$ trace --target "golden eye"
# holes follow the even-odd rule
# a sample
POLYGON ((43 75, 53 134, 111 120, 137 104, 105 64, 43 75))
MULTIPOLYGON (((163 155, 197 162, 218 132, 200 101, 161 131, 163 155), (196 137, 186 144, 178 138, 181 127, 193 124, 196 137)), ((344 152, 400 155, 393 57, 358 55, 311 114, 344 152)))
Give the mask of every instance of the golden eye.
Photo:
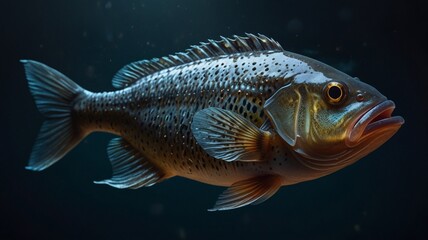
POLYGON ((324 92, 325 90, 325 94, 327 102, 331 103, 329 104, 337 105, 343 102, 347 94, 346 93, 346 88, 342 83, 338 82, 329 82, 326 86, 324 92))

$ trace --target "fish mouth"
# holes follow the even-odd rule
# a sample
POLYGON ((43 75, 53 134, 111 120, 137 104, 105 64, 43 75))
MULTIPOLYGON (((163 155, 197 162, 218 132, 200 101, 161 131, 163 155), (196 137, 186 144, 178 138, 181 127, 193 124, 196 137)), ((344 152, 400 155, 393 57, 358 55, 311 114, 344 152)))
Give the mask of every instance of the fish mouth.
POLYGON ((349 137, 347 140, 347 144, 350 148, 369 138, 376 138, 384 134, 386 139, 390 137, 404 124, 404 119, 400 116, 392 116, 395 106, 394 102, 390 100, 385 100, 364 112, 360 117, 353 126, 350 132, 349 137))

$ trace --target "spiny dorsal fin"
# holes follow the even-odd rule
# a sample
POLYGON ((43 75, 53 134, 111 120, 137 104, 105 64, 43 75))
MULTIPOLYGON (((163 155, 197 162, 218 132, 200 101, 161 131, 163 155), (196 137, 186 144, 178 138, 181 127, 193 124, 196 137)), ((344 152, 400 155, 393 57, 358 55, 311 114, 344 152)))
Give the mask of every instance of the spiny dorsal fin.
POLYGON ((113 86, 119 89, 127 87, 144 77, 151 74, 164 69, 202 59, 238 53, 262 51, 274 50, 275 51, 284 51, 280 44, 271 38, 269 38, 261 34, 256 35, 247 33, 246 36, 242 37, 234 35, 233 38, 229 38, 221 37, 221 40, 217 41, 213 40, 208 40, 208 43, 201 42, 200 45, 193 45, 190 49, 165 57, 159 58, 155 58, 151 60, 145 60, 134 62, 122 68, 113 78, 113 86))

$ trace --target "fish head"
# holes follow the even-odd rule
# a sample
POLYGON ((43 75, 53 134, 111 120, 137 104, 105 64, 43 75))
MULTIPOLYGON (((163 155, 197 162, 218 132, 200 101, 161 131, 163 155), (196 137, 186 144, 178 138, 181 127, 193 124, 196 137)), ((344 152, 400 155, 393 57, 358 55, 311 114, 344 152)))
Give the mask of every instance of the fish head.
POLYGON ((265 103, 264 108, 276 131, 292 148, 297 154, 319 166, 332 166, 336 167, 354 162, 377 148, 394 135, 404 122, 403 117, 391 115, 396 105, 372 86, 326 65, 319 66, 313 71, 295 75, 293 81, 276 91, 265 103))

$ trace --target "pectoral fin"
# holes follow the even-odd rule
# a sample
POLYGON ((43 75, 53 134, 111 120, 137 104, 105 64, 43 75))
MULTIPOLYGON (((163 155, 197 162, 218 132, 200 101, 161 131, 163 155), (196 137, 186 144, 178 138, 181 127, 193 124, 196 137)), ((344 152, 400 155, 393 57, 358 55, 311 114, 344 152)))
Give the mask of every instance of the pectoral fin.
POLYGON ((268 149, 271 136, 270 132, 259 129, 251 122, 240 115, 231 111, 213 107, 202 110, 196 113, 193 119, 192 126, 192 132, 199 145, 212 157, 230 162, 233 161, 263 161, 264 152, 268 149))
POLYGON ((241 181, 235 183, 220 195, 214 207, 207 211, 229 210, 245 206, 251 204, 259 204, 265 201, 275 194, 280 187, 282 182, 280 177, 276 175, 264 175, 241 181))

